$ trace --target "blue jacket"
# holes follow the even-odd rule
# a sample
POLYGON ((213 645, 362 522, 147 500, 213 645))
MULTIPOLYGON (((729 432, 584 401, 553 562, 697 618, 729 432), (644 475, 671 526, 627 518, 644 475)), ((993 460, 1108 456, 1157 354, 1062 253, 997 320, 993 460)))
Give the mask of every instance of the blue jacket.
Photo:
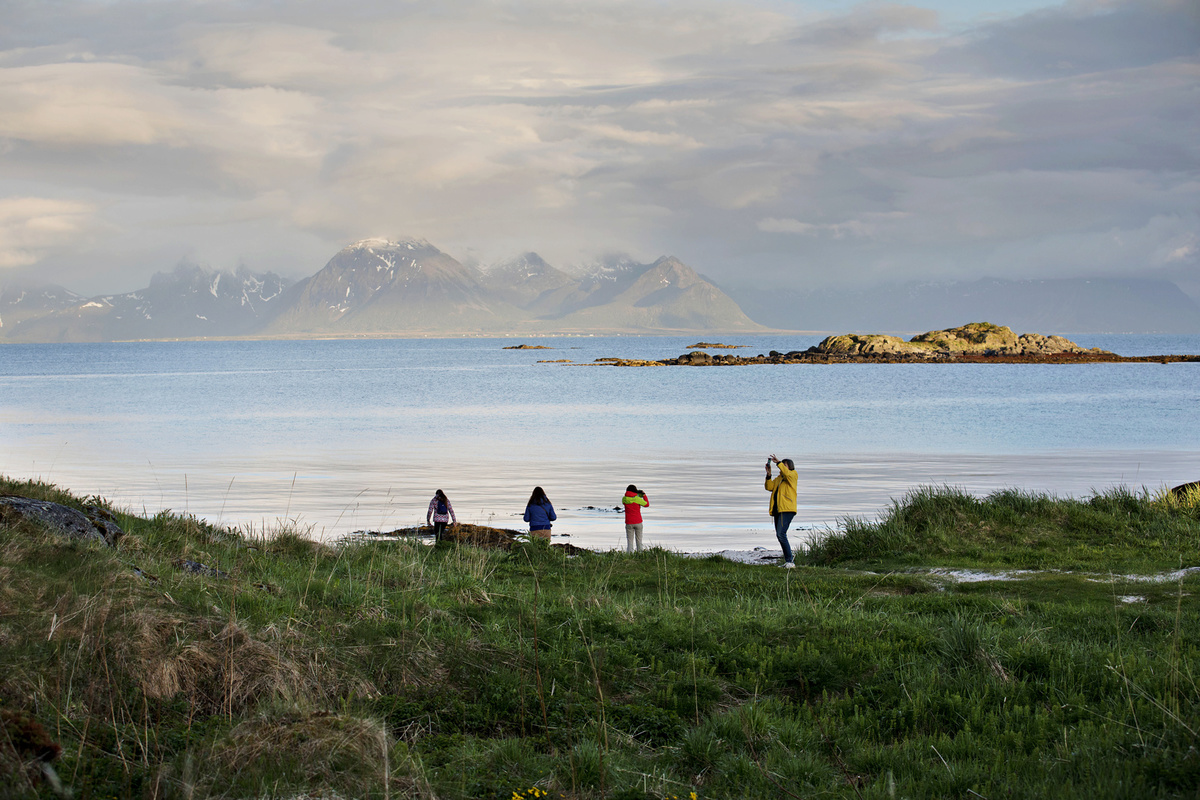
POLYGON ((551 524, 557 517, 552 504, 547 501, 544 505, 531 505, 527 506, 523 519, 530 524, 530 531, 541 530, 548 530, 552 528, 551 524))

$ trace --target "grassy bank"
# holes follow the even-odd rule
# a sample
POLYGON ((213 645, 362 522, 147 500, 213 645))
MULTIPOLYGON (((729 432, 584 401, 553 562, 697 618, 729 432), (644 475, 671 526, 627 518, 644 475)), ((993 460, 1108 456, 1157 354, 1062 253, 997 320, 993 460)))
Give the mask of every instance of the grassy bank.
MULTIPOLYGON (((876 526, 859 523, 809 553, 812 563, 792 571, 656 552, 576 555, 532 542, 507 551, 383 541, 329 548, 288 530, 249 539, 169 512, 148 519, 116 513, 127 534, 115 549, 69 542, 24 523, 0 525, 0 783, 9 797, 57 796, 31 759, 59 748, 53 771, 74 797, 261 797, 564 798, 1005 797, 1194 797, 1200 788, 1197 576, 1153 584, 1122 577, 1137 564, 1148 571, 1200 564, 1200 524, 1194 507, 1121 493, 1092 503, 1014 496, 1001 500, 1004 512, 952 492, 928 491, 908 499, 876 526), (1088 569, 1103 576, 1049 572, 1019 580, 954 584, 909 568, 931 565, 1088 569), (187 572, 186 561, 220 570, 220 575, 187 572)), ((49 485, 4 481, 0 491, 81 505, 49 485)))
POLYGON ((1153 494, 1120 488, 1084 499, 1062 498, 1007 489, 979 499, 955 488, 922 488, 893 503, 878 522, 849 519, 842 530, 818 539, 803 557, 809 565, 896 569, 911 566, 967 566, 986 569, 1065 570, 1128 573, 1142 573, 1200 565, 1200 493, 1192 492, 1178 499, 1165 492, 1153 494))

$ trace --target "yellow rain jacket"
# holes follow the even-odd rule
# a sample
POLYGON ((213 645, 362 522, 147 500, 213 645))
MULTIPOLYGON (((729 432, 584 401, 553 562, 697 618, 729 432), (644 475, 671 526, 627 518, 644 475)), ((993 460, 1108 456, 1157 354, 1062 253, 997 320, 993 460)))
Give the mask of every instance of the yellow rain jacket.
POLYGON ((797 488, 798 474, 796 470, 789 470, 785 464, 778 463, 779 474, 776 478, 766 477, 765 482, 765 489, 771 492, 769 511, 772 516, 780 513, 797 511, 797 488))

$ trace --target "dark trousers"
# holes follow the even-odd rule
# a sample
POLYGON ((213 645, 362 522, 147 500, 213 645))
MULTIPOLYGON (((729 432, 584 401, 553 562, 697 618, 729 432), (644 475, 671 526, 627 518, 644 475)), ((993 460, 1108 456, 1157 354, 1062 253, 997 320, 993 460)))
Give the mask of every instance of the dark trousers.
POLYGON ((435 542, 439 542, 441 541, 448 524, 446 521, 435 521, 433 525, 435 542))
POLYGON ((793 560, 793 555, 788 538, 787 531, 793 519, 796 515, 796 512, 777 512, 773 517, 777 538, 782 548, 784 557, 786 563, 791 563, 793 560))

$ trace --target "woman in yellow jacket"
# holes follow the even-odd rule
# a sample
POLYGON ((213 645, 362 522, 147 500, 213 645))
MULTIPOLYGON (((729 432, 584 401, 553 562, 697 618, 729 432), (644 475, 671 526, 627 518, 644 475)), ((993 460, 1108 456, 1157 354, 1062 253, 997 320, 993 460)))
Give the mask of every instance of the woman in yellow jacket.
POLYGON ((788 538, 787 531, 797 511, 797 474, 793 461, 789 459, 779 460, 773 453, 766 462, 766 472, 765 489, 771 492, 769 511, 774 520, 777 538, 782 548, 784 557, 784 567, 789 569, 794 568, 793 555, 788 538), (779 466, 779 476, 772 479, 772 463, 779 466))

